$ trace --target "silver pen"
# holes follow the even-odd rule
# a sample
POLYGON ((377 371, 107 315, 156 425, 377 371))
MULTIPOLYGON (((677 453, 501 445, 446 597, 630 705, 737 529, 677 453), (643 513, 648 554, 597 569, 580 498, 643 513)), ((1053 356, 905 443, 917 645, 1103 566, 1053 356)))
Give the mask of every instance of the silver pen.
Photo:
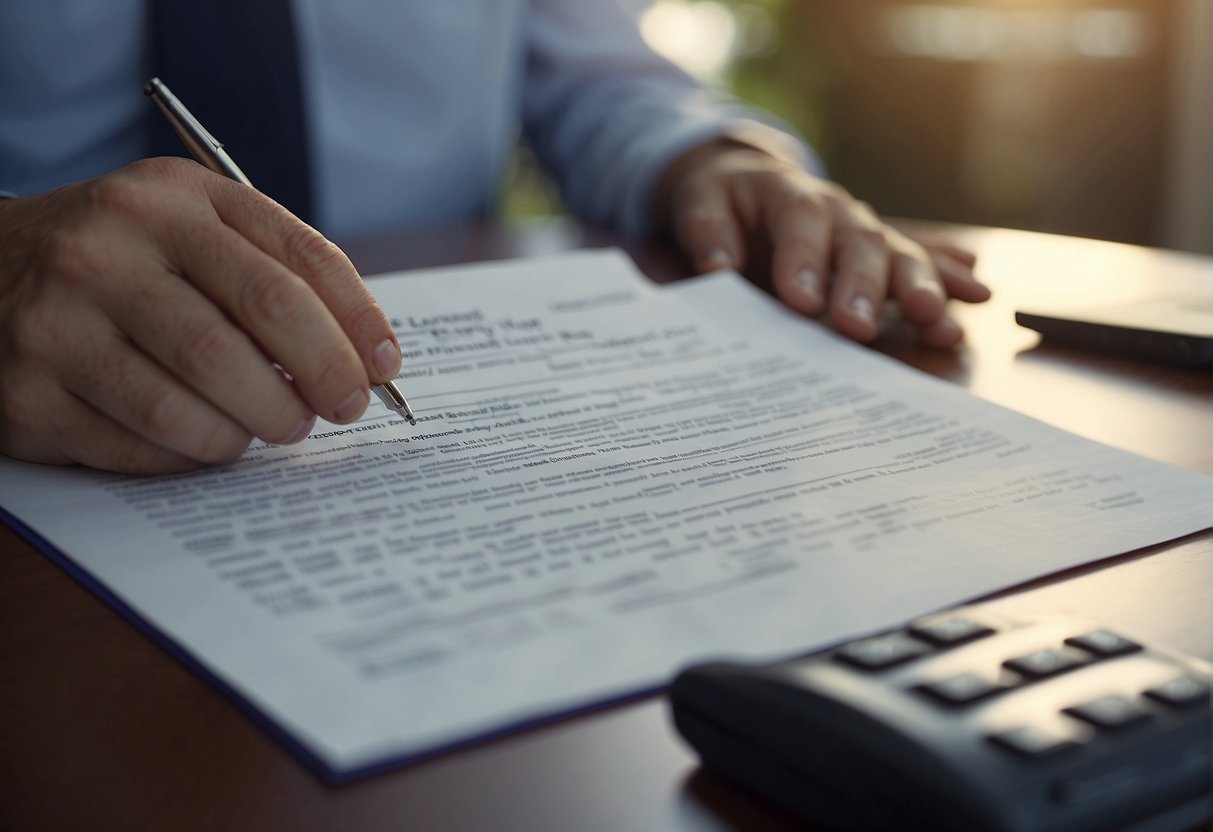
MULTIPOLYGON (((223 145, 210 134, 158 77, 149 80, 144 87, 145 94, 152 99, 195 159, 208 168, 227 177, 250 187, 255 187, 225 150, 223 145)), ((373 391, 386 407, 415 426, 417 422, 413 412, 403 394, 392 380, 372 387, 373 391)))

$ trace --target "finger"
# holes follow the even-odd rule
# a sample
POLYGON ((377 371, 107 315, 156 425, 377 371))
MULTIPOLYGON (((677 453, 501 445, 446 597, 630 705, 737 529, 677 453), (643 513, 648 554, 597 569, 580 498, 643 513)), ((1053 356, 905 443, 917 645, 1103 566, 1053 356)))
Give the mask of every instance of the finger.
POLYGON ((119 330, 202 399, 232 419, 247 432, 267 442, 286 444, 302 439, 314 424, 315 414, 292 384, 275 368, 257 345, 194 286, 167 273, 149 278, 146 272, 125 275, 127 284, 112 294, 105 310, 119 330))
POLYGON ((949 297, 966 302, 975 303, 983 302, 991 297, 991 290, 975 276, 971 264, 956 259, 950 253, 931 250, 930 253, 937 272, 949 297))
POLYGON ((234 230, 221 223, 196 223, 189 233, 177 236, 171 258, 183 275, 234 320, 272 361, 280 365, 291 377, 300 394, 314 412, 335 423, 349 423, 361 416, 369 402, 369 380, 365 365, 332 313, 304 280, 234 230))
POLYGON ((730 268, 739 270, 744 267, 745 253, 741 230, 727 189, 720 179, 706 178, 683 188, 675 196, 672 209, 675 236, 697 273, 730 268))
POLYGON ((928 242, 920 241, 927 250, 932 253, 939 252, 971 268, 975 266, 977 259, 977 254, 970 249, 942 240, 933 240, 928 242))
POLYGON ((820 313, 825 308, 826 278, 829 269, 830 245, 833 225, 828 208, 824 201, 799 188, 785 194, 767 214, 767 230, 773 250, 772 265, 772 279, 776 294, 791 307, 806 314, 813 315, 820 313))
POLYGON ((100 338, 82 359, 64 368, 63 385, 72 394, 139 437, 166 450, 203 463, 223 463, 235 460, 247 447, 253 437, 229 416, 203 399, 114 332, 100 338))
POLYGON ((139 475, 177 473, 194 470, 202 466, 199 462, 156 445, 139 436, 100 413, 83 401, 60 387, 46 397, 48 419, 44 437, 32 444, 27 455, 20 446, 14 455, 27 460, 53 464, 76 463, 99 469, 139 475))
POLYGON ((207 188, 218 216, 263 251, 301 277, 322 300, 354 347, 373 383, 381 383, 393 379, 401 369, 401 353, 398 341, 388 319, 345 254, 318 232, 266 197, 248 188, 218 177, 207 178, 207 188))
POLYGON ((862 342, 873 340, 877 334, 880 310, 889 290, 890 255, 888 242, 875 215, 862 203, 846 201, 836 203, 835 254, 836 283, 830 306, 835 327, 842 333, 862 342))
POLYGON ((891 294, 899 301, 902 315, 906 320, 920 325, 935 322, 943 316, 946 298, 940 277, 922 249, 916 246, 912 250, 894 252, 892 259, 891 294))

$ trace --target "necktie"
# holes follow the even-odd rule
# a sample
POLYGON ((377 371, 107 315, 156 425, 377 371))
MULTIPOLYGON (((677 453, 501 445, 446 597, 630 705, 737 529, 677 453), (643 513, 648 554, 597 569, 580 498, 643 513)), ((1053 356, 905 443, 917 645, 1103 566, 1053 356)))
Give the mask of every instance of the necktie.
MULTIPOLYGON (((289 0, 149 0, 152 70, 226 148, 255 186, 308 222, 311 210, 306 139, 297 49, 289 0)), ((179 140, 159 114, 148 113, 152 120, 151 155, 189 155, 179 140)))

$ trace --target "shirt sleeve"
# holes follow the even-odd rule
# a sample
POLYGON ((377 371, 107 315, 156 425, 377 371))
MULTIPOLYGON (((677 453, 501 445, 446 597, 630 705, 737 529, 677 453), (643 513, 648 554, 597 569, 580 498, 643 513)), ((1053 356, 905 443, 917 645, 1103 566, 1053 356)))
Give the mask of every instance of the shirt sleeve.
POLYGON ((779 146, 808 170, 822 175, 823 166, 807 144, 770 116, 727 100, 706 88, 645 45, 637 23, 648 0, 532 0, 527 27, 527 52, 523 118, 524 132, 541 165, 557 180, 567 207, 587 221, 615 226, 628 234, 641 234, 650 228, 652 193, 662 172, 680 153, 718 136, 753 137, 761 147, 779 146))

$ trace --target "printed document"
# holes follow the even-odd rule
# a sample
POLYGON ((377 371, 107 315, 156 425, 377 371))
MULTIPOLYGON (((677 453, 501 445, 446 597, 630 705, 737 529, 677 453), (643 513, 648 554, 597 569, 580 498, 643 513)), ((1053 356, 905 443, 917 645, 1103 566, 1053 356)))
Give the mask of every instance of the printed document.
POLYGON ((347 777, 662 686, 686 663, 712 658, 776 659, 804 653, 1057 570, 1182 536, 1209 527, 1213 479, 1098 445, 1009 411, 852 343, 786 310, 736 275, 723 273, 656 289, 617 252, 403 273, 368 281, 396 328, 406 356, 399 380, 420 418, 415 428, 374 404, 356 425, 319 424, 310 438, 292 447, 257 443, 233 465, 149 479, 0 460, 0 506, 291 737, 306 759, 330 778, 347 777))

